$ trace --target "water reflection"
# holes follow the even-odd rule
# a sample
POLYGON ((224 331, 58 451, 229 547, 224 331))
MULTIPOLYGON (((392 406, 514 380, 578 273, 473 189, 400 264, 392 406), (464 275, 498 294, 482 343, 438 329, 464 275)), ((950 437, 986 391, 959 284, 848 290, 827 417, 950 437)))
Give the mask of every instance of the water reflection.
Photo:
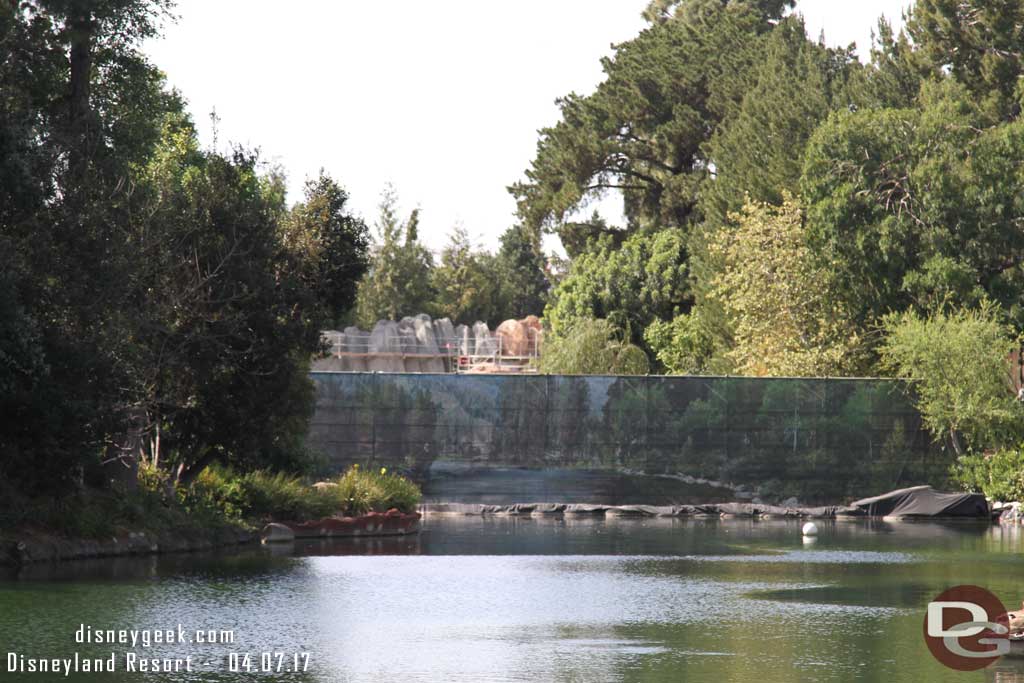
MULTIPOLYGON (((154 681, 245 681, 253 676, 226 671, 227 652, 312 652, 310 672, 260 675, 266 681, 671 681, 684 680, 946 681, 987 680, 1024 682, 1024 663, 1005 661, 985 672, 965 675, 945 669, 930 657, 920 637, 925 603, 943 590, 958 583, 975 583, 991 589, 1007 604, 1019 604, 1024 595, 1019 579, 1023 566, 1020 530, 975 525, 822 523, 816 544, 804 545, 799 523, 783 520, 605 519, 589 517, 427 517, 420 536, 314 541, 228 553, 105 560, 28 568, 0 581, 0 639, 8 651, 47 656, 100 653, 102 648, 75 646, 71 635, 82 621, 109 628, 184 627, 228 629, 238 635, 232 646, 161 646, 146 653, 161 656, 195 655, 210 667, 191 676, 153 675, 154 681)), ((34 676, 5 675, 4 680, 45 680, 34 676)), ((103 680, 136 681, 138 676, 116 675, 103 680)))

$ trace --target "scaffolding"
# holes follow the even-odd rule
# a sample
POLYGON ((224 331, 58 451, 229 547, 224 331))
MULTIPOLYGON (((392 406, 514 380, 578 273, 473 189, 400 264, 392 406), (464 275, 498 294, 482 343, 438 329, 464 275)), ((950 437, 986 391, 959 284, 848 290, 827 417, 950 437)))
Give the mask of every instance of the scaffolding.
POLYGON ((485 339, 435 338, 433 344, 405 336, 391 337, 372 343, 369 335, 349 335, 339 332, 323 332, 323 338, 330 348, 329 357, 356 361, 387 360, 404 362, 408 360, 437 361, 443 364, 444 372, 463 374, 518 374, 538 372, 541 345, 537 336, 531 335, 529 339, 512 345, 508 344, 504 335, 496 334, 485 339))

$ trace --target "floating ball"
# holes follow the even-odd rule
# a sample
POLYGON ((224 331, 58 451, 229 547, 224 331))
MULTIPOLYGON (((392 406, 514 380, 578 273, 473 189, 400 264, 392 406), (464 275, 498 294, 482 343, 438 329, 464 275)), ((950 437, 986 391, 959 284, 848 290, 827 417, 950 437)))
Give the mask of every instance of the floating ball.
POLYGON ((812 522, 808 522, 803 526, 802 531, 803 536, 818 536, 818 529, 816 525, 812 522))

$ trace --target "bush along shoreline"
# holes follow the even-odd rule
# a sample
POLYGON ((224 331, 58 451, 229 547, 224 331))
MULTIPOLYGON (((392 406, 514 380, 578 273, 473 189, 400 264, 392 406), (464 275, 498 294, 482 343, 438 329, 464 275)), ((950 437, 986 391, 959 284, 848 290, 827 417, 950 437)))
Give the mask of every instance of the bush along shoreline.
POLYGON ((0 491, 6 503, 0 510, 0 565, 13 566, 35 562, 195 551, 259 542, 259 530, 271 523, 312 526, 327 520, 358 519, 415 515, 422 496, 419 486, 397 473, 355 465, 335 479, 313 483, 297 475, 259 471, 240 473, 225 467, 209 467, 189 487, 171 488, 163 471, 141 468, 137 489, 85 489, 61 499, 33 500, 13 490, 0 491))

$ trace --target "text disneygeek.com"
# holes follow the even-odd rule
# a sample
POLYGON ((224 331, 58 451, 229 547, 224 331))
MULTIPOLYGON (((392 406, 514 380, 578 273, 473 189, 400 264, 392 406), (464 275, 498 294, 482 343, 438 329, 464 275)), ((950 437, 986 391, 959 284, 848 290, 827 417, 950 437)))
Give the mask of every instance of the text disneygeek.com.
POLYGON ((76 652, 55 657, 19 652, 6 652, 4 671, 11 673, 59 674, 65 677, 80 673, 165 673, 206 671, 226 671, 235 673, 304 672, 310 669, 310 652, 253 651, 235 650, 235 631, 222 629, 187 629, 181 624, 169 629, 99 629, 82 623, 70 637, 76 645, 90 646, 89 655, 76 652), (170 656, 135 651, 172 645, 179 651, 170 656), (200 655, 180 652, 183 647, 203 646, 205 652, 200 655), (96 646, 115 646, 109 653, 95 654, 96 646), (216 653, 209 652, 208 646, 219 646, 216 653))

